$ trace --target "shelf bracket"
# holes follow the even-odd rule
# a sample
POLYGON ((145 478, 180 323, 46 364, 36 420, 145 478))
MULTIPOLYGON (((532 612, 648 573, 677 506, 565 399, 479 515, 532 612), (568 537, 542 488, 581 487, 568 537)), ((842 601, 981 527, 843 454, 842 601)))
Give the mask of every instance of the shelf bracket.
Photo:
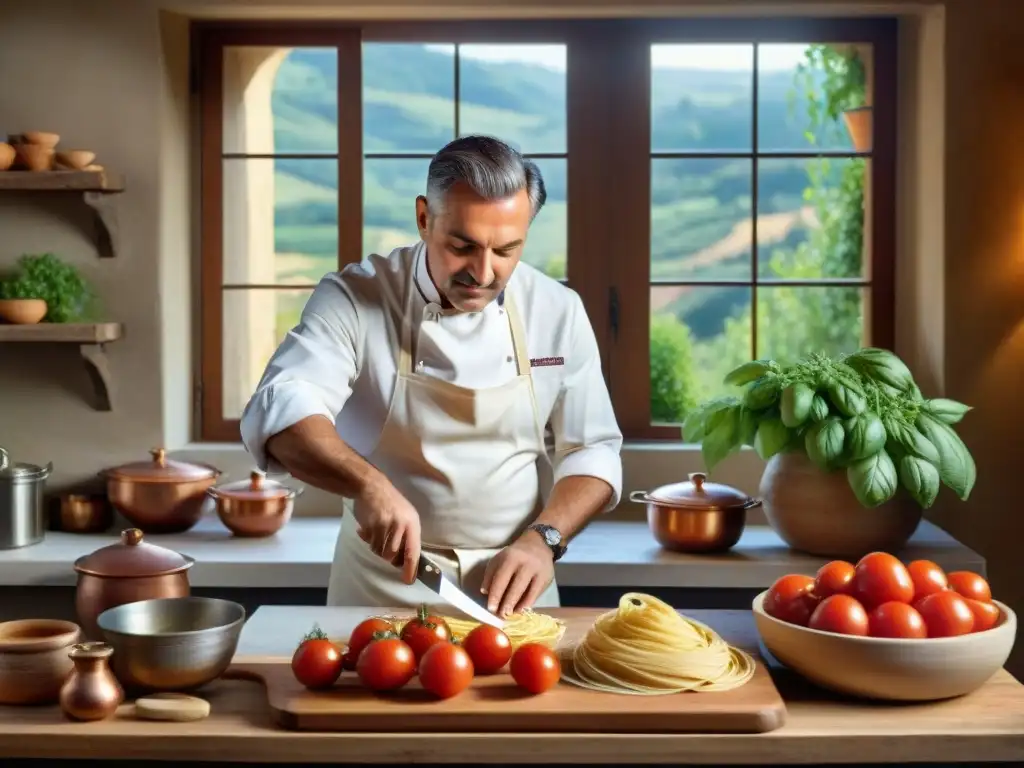
POLYGON ((95 406, 98 411, 112 411, 111 388, 112 380, 104 344, 81 344, 79 348, 95 395, 95 406))
POLYGON ((115 195, 107 193, 86 190, 83 194, 84 203, 92 209, 95 215, 97 252, 101 258, 113 258, 117 256, 119 241, 119 230, 115 195))

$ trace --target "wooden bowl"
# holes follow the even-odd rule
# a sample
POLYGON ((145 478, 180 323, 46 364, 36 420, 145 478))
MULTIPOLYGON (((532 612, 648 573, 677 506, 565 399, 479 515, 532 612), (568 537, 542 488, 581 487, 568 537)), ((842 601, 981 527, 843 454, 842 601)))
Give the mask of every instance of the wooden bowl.
POLYGON ((71 622, 45 619, 29 619, 0 623, 0 704, 52 704, 58 702, 60 690, 72 669, 73 663, 69 657, 69 648, 80 641, 81 633, 79 626, 71 622))
POLYGON ((61 165, 74 170, 83 170, 92 164, 96 156, 96 153, 88 150, 70 150, 57 152, 56 156, 57 162, 61 165))
POLYGON ((37 324, 45 318, 48 308, 46 301, 41 299, 9 299, 0 301, 0 320, 10 324, 26 325, 37 324))
POLYGON ((55 153, 53 148, 47 146, 28 143, 23 143, 16 146, 16 152, 18 163, 30 171, 47 171, 52 169, 55 153))
POLYGON ((13 163, 16 156, 16 150, 11 144, 4 142, 0 142, 0 171, 5 171, 9 169, 13 163))
POLYGON ((30 131, 22 134, 22 138, 24 142, 34 145, 45 147, 52 149, 60 142, 60 135, 55 133, 38 131, 30 131))
POLYGON ((981 687, 1004 665, 1014 645, 1017 623, 1015 613, 1005 604, 995 601, 1002 614, 999 624, 989 630, 957 637, 918 639, 873 638, 829 633, 784 622, 765 613, 763 607, 766 590, 755 598, 752 606, 756 625, 765 648, 780 662, 817 685, 837 692, 864 698, 897 701, 933 701, 965 695, 981 687))

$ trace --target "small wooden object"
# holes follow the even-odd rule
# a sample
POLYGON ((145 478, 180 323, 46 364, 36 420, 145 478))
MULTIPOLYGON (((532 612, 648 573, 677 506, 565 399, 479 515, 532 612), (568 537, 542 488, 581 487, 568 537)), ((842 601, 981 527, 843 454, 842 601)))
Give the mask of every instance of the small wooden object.
POLYGON ((203 719, 209 716, 211 709, 209 703, 203 699, 185 694, 169 693, 157 693, 140 698, 135 703, 136 716, 141 719, 161 721, 180 722, 189 722, 203 719))

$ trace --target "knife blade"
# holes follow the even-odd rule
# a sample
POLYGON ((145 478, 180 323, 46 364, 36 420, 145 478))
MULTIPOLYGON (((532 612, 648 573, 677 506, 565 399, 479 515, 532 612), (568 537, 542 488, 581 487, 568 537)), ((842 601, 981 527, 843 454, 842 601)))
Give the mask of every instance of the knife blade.
POLYGON ((453 606, 478 622, 503 629, 504 621, 487 610, 472 599, 450 580, 445 577, 441 569, 425 555, 421 554, 417 572, 417 580, 439 595, 445 602, 453 606))

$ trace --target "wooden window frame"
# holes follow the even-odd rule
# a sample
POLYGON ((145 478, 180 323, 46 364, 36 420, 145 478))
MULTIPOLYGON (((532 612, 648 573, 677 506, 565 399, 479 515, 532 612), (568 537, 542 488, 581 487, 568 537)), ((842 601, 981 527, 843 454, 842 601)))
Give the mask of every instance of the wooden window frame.
POLYGON ((594 20, 369 22, 320 24, 196 22, 192 30, 200 114, 200 363, 197 377, 194 432, 200 441, 238 443, 239 422, 222 417, 223 333, 223 49, 234 46, 333 47, 338 50, 338 189, 349 191, 338 196, 338 267, 363 259, 362 239, 363 129, 361 42, 482 43, 561 43, 566 45, 567 269, 570 286, 579 293, 593 325, 619 422, 627 439, 680 439, 679 429, 651 426, 649 416, 650 134, 650 45, 657 43, 715 42, 859 42, 873 45, 875 68, 871 211, 871 340, 880 346, 891 346, 893 334, 895 223, 895 21, 888 19, 674 19, 666 20, 594 20), (640 252, 640 259, 622 259, 620 255, 640 252))

